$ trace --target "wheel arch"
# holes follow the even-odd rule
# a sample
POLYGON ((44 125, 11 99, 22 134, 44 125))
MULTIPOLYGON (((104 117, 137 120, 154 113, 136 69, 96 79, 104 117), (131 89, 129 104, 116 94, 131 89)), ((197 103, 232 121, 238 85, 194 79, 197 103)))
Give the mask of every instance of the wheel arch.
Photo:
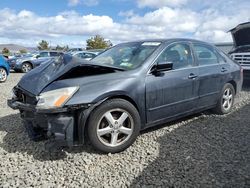
POLYGON ((33 70, 34 67, 31 61, 25 61, 21 63, 23 64, 22 65, 26 63, 30 64, 33 70))
POLYGON ((0 65, 0 68, 3 68, 6 72, 8 76, 9 74, 9 73, 6 67, 0 65))
POLYGON ((115 99, 121 99, 125 100, 129 102, 135 107, 139 114, 140 114, 140 111, 137 104, 136 103, 132 98, 126 95, 122 94, 121 95, 117 94, 119 95, 112 95, 101 100, 89 110, 88 109, 84 115, 82 112, 78 115, 79 121, 81 121, 83 120, 84 122, 78 122, 78 130, 82 130, 78 133, 81 134, 77 136, 79 136, 79 140, 82 140, 83 144, 85 142, 87 138, 87 133, 86 135, 87 129, 87 127, 91 113, 99 106, 108 100, 115 99))

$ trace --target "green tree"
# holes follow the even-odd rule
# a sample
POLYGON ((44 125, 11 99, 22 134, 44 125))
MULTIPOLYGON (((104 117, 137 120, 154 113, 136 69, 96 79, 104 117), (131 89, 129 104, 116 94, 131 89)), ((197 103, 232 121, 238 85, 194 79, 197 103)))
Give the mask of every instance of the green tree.
POLYGON ((68 45, 64 46, 57 45, 55 48, 55 50, 60 51, 67 51, 69 49, 68 45))
POLYGON ((28 53, 27 52, 27 50, 26 49, 22 49, 18 51, 22 54, 28 53))
POLYGON ((5 47, 4 49, 3 47, 2 54, 3 54, 7 55, 10 54, 10 53, 9 49, 5 47))
POLYGON ((47 41, 43 40, 40 42, 39 41, 37 48, 40 50, 48 50, 49 48, 49 43, 47 41))
POLYGON ((56 50, 61 51, 65 49, 65 47, 63 46, 57 45, 55 49, 56 50))
POLYGON ((87 50, 92 49, 103 49, 111 47, 112 45, 111 41, 108 40, 108 41, 103 38, 103 37, 99 35, 95 35, 97 36, 91 37, 89 40, 88 38, 86 42, 87 44, 86 48, 87 50))

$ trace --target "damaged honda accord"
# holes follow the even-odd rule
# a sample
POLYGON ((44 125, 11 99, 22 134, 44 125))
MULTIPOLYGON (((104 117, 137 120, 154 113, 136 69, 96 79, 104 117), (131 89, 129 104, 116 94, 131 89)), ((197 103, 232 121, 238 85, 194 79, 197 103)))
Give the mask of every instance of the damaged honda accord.
POLYGON ((87 138, 95 149, 107 153, 114 153, 123 151, 135 141, 141 130, 201 111, 212 109, 219 114, 226 114, 231 111, 235 96, 241 89, 242 83, 242 73, 240 65, 234 62, 218 49, 211 45, 201 41, 186 39, 166 39, 164 40, 150 40, 131 42, 119 44, 107 50, 89 62, 66 55, 57 60, 52 59, 50 63, 46 63, 27 73, 13 89, 13 96, 8 101, 8 105, 14 109, 18 109, 30 136, 35 140, 47 139, 58 146, 82 146, 87 138))

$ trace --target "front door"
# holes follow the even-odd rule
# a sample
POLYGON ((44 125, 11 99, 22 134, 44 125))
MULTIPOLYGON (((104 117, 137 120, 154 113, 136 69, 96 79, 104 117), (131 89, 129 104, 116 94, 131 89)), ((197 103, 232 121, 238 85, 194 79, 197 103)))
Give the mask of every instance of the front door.
POLYGON ((194 66, 193 55, 192 55, 190 47, 188 43, 174 43, 165 49, 160 55, 157 59, 155 63, 173 62, 173 66, 172 70, 164 71, 157 75, 151 73, 147 75, 146 80, 146 99, 147 119, 147 123, 151 123, 173 117, 193 110, 196 104, 198 96, 198 88, 196 80, 198 75, 198 67, 194 66))

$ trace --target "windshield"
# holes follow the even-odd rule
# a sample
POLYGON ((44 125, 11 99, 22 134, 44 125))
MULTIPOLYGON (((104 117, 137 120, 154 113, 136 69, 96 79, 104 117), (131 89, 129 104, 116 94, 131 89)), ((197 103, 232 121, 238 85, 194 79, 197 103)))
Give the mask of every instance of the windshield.
POLYGON ((127 43, 118 45, 102 53, 93 59, 92 58, 91 62, 102 65, 111 66, 112 66, 123 69, 128 70, 134 69, 141 65, 153 52, 161 43, 159 42, 130 42, 132 43, 127 43))

